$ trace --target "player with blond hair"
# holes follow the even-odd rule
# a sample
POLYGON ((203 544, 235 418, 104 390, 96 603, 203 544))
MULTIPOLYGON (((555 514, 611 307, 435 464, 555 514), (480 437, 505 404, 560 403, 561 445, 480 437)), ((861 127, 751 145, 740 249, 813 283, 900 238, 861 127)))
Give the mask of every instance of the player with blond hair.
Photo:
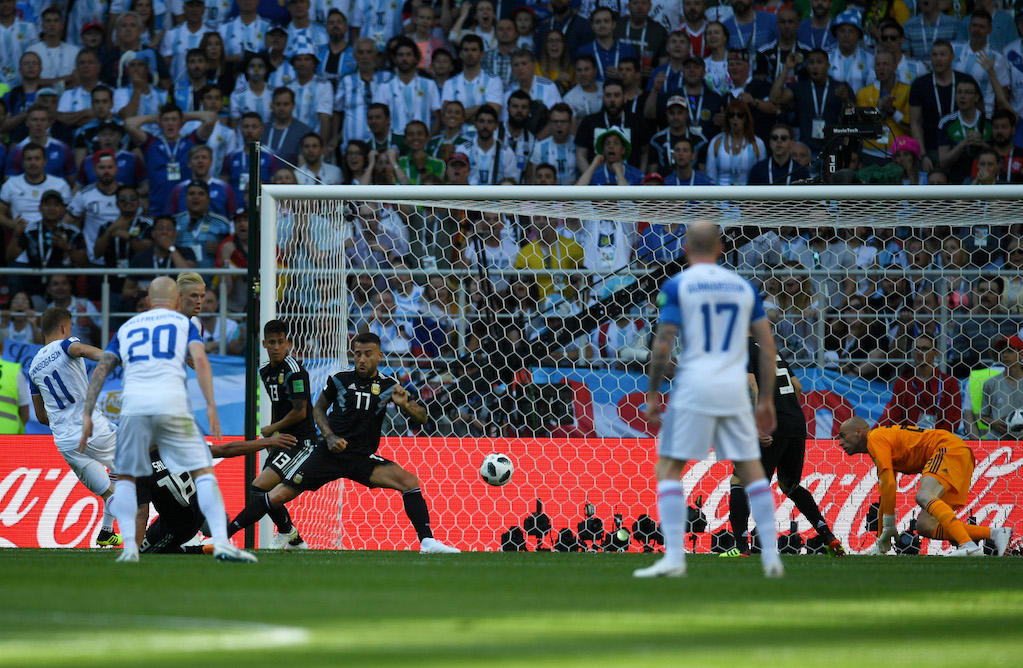
POLYGON ((874 553, 887 553, 891 547, 891 542, 898 534, 896 526, 896 473, 922 474, 914 499, 922 509, 917 521, 917 531, 924 537, 954 542, 959 546, 951 556, 983 556, 983 550, 975 541, 989 539, 993 541, 998 556, 1004 555, 1013 531, 1007 527, 991 528, 960 522, 954 514, 966 504, 975 464, 973 452, 960 438, 945 430, 902 426, 871 428, 863 418, 853 416, 842 424, 838 436, 839 444, 847 455, 868 454, 876 464, 880 497, 879 515, 883 516, 874 553))
POLYGON ((203 328, 199 316, 205 297, 207 286, 202 276, 195 272, 183 272, 177 276, 176 281, 181 297, 179 312, 188 317, 202 334, 203 328))

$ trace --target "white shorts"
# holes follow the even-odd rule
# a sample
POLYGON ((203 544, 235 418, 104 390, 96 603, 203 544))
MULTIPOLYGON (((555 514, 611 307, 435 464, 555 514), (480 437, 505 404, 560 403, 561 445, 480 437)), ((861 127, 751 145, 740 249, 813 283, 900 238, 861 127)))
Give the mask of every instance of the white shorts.
POLYGON ((147 416, 122 416, 117 433, 117 450, 115 460, 115 474, 137 477, 149 476, 153 471, 149 450, 152 445, 157 445, 161 459, 171 473, 182 473, 212 466, 212 457, 204 436, 191 415, 168 415, 147 416))
POLYGON ((114 464, 116 440, 116 433, 110 432, 99 437, 95 437, 89 441, 84 453, 78 452, 76 448, 58 450, 81 482, 94 494, 101 495, 108 490, 111 484, 109 478, 108 471, 114 471, 114 464))
POLYGON ((726 416, 707 415, 669 406, 665 414, 658 442, 659 456, 680 460, 693 461, 707 459, 712 446, 719 460, 740 461, 760 460, 759 442, 752 412, 726 416))

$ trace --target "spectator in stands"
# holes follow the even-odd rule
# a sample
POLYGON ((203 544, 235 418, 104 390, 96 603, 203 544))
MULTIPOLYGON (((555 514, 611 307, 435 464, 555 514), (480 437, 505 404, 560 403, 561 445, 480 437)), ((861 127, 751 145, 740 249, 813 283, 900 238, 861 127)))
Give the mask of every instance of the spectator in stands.
POLYGON ((193 176, 186 160, 193 146, 204 143, 212 133, 218 118, 213 111, 185 112, 171 104, 162 107, 158 116, 146 115, 133 117, 126 120, 125 125, 128 134, 143 152, 150 182, 149 207, 150 213, 158 214, 167 211, 171 191, 176 184, 193 176), (183 123, 188 120, 200 120, 201 124, 199 128, 187 136, 180 135, 183 123), (160 129, 158 136, 141 129, 144 125, 158 121, 160 129))
POLYGON ((642 230, 636 248, 636 260, 642 267, 655 267, 680 260, 684 252, 685 226, 679 221, 674 221, 670 223, 652 223, 642 230))
POLYGON ((967 177, 963 184, 974 185, 993 185, 1005 182, 1000 179, 999 166, 999 157, 997 153, 994 149, 985 146, 977 153, 977 157, 975 161, 976 169, 976 175, 973 177, 967 177))
POLYGON ((496 46, 489 47, 485 50, 482 61, 483 68, 489 73, 501 80, 503 86, 507 88, 513 82, 511 60, 512 53, 517 49, 518 36, 513 22, 509 19, 501 19, 495 24, 496 46))
POLYGON ((366 142, 359 140, 352 140, 347 146, 344 155, 344 159, 341 164, 342 170, 342 183, 346 185, 357 184, 361 183, 364 177, 367 181, 370 179, 364 176, 368 165, 368 157, 371 151, 369 146, 366 142))
POLYGON ((684 137, 675 141, 673 156, 674 171, 665 178, 666 185, 715 185, 714 181, 707 174, 697 171, 694 166, 697 156, 694 141, 690 138, 684 137))
POLYGON ((324 142, 320 135, 310 131, 302 138, 301 147, 301 167, 295 172, 300 185, 311 185, 317 183, 327 185, 338 185, 342 183, 343 176, 341 168, 323 161, 324 142))
POLYGON ((624 107, 634 115, 645 119, 646 109, 646 103, 651 94, 642 87, 642 76, 640 70, 640 60, 635 57, 622 57, 619 61, 619 74, 623 85, 624 107))
POLYGON ((734 98, 725 108, 725 130, 710 141, 707 153, 707 175, 719 185, 746 185, 750 171, 755 163, 767 157, 767 150, 762 139, 754 135, 753 119, 747 103, 734 98))
POLYGON ((485 212, 480 220, 471 228, 464 248, 461 252, 461 258, 466 268, 474 271, 479 270, 481 261, 497 295, 502 299, 506 298, 510 290, 510 274, 505 273, 513 267, 519 253, 519 247, 510 234, 505 233, 506 222, 502 214, 494 212, 485 212))
MULTIPOLYGON (((141 215, 142 210, 140 193, 135 186, 121 184, 116 189, 116 204, 118 215, 100 226, 94 246, 94 257, 106 267, 128 267, 132 257, 150 248, 153 244, 151 233, 153 221, 141 215)), ((125 275, 110 277, 111 289, 112 311, 129 311, 131 304, 122 302, 123 287, 125 275)))
POLYGON ((582 119, 578 128, 575 139, 577 168, 584 172, 588 167, 595 156, 596 129, 615 126, 623 129, 634 149, 628 162, 635 167, 640 167, 649 142, 648 122, 639 114, 635 114, 624 107, 624 87, 619 80, 608 80, 604 84, 602 109, 582 119))
POLYGON ((920 168, 921 159, 920 146, 916 140, 908 136, 902 136, 894 139, 891 144, 892 162, 902 169, 901 184, 906 185, 927 185, 927 174, 921 173, 920 168))
MULTIPOLYGON (((570 0, 551 0, 549 5, 551 16, 539 22, 535 44, 540 45, 545 43, 547 32, 561 32, 566 38, 566 50, 571 57, 575 57, 579 51, 579 47, 593 40, 594 36, 590 23, 574 11, 570 0)), ((576 111, 577 115, 583 115, 576 111)))
POLYGON ((552 294, 574 294, 568 286, 570 274, 565 272, 582 267, 585 253, 579 244, 558 234, 557 221, 541 215, 533 220, 538 229, 538 239, 523 246, 515 260, 515 269, 548 270, 560 271, 553 275, 540 275, 523 279, 527 286, 534 283, 536 288, 529 287, 530 292, 540 301, 552 294))
POLYGON ((547 31, 536 64, 536 74, 555 83, 562 96, 575 86, 575 78, 574 69, 571 63, 571 54, 566 47, 566 36, 558 30, 547 31))
POLYGON ((684 86, 683 74, 684 62, 692 55, 690 38, 686 32, 677 30, 668 34, 666 42, 666 62, 654 68, 647 81, 647 90, 652 93, 647 99, 644 115, 648 118, 656 118, 658 108, 669 96, 678 94, 679 89, 684 86))
POLYGON ((43 10, 39 18, 41 19, 42 39, 26 49, 25 53, 36 53, 41 61, 41 77, 43 86, 70 86, 73 80, 74 64, 76 56, 81 47, 64 42, 65 27, 62 12, 54 6, 43 10))
POLYGON ((381 338, 381 350, 387 355, 407 355, 411 353, 414 340, 413 324, 407 320, 396 317, 394 299, 392 293, 388 291, 382 291, 375 295, 373 301, 374 309, 368 325, 368 330, 381 338))
MULTIPOLYGON (((504 99, 505 107, 509 105, 509 98, 516 91, 521 91, 528 94, 531 116, 528 127, 535 134, 544 134, 546 129, 547 114, 554 105, 562 101, 562 97, 556 84, 549 80, 536 74, 536 57, 529 49, 519 49, 512 53, 512 69, 513 81, 511 85, 506 88, 504 99)), ((503 115, 508 116, 508 111, 503 115)))
POLYGON ((989 378, 983 385, 981 415, 989 427, 989 431, 983 438, 1004 439, 1018 439, 1018 434, 1010 433, 1006 423, 1010 415, 1015 411, 1023 409, 1023 341, 1018 334, 1000 340, 997 345, 999 352, 999 361, 1005 368, 1004 372, 989 378))
POLYGON ((465 124, 465 116, 464 105, 456 100, 448 100, 442 103, 441 118, 441 130, 431 137, 426 144, 425 151, 430 156, 444 161, 457 150, 467 150, 467 145, 472 143, 472 133, 465 124))
POLYGON ((628 5, 628 14, 618 17, 614 33, 616 39, 633 47, 640 62, 640 73, 644 80, 651 76, 653 69, 667 59, 666 51, 667 33, 663 25, 649 17, 652 6, 651 0, 629 0, 628 5))
MULTIPOLYGON (((106 50, 102 58, 100 69, 100 79, 108 86, 115 88, 126 86, 131 79, 130 66, 131 58, 124 58, 130 52, 148 64, 151 73, 157 75, 152 83, 159 83, 161 88, 166 90, 172 82, 170 71, 165 60, 159 57, 153 49, 144 46, 141 39, 142 21, 137 12, 129 11, 121 14, 117 19, 113 38, 114 46, 106 50)), ((166 103, 166 97, 161 103, 166 103)))
POLYGON ((213 153, 209 146, 199 145, 191 148, 188 154, 188 166, 192 174, 191 179, 181 182, 172 189, 168 201, 168 213, 176 214, 186 209, 186 198, 188 187, 194 182, 203 182, 208 186, 210 195, 210 209, 221 216, 226 216, 237 209, 239 205, 237 196, 230 184, 211 175, 211 169, 213 162, 213 153))
POLYGON ((943 13, 940 8, 941 0, 917 0, 916 5, 918 13, 905 21, 902 27, 909 41, 909 52, 912 57, 929 64, 934 65, 931 59, 933 46, 939 42, 947 42, 957 39, 958 26, 956 20, 947 14, 943 13))
POLYGON ((874 69, 873 56, 862 44, 864 35, 861 14, 858 9, 847 9, 839 14, 832 23, 831 30, 837 40, 837 48, 831 53, 830 62, 829 77, 847 86, 835 92, 845 101, 852 101, 855 93, 866 85, 874 69))
POLYGON ((619 79, 618 67, 620 59, 624 57, 637 57, 638 55, 632 45, 616 39, 615 35, 614 14, 609 8, 599 6, 594 8, 589 17, 590 26, 594 35, 594 41, 579 46, 576 55, 587 53, 595 56, 597 60, 597 80, 602 82, 611 79, 619 79))
POLYGON ((272 71, 268 78, 268 84, 274 89, 284 86, 288 86, 296 77, 293 67, 286 56, 288 49, 288 32, 281 24, 271 26, 266 34, 265 41, 269 67, 272 71))
POLYGON ((469 185, 469 177, 471 173, 471 167, 467 153, 455 152, 448 158, 445 173, 446 183, 449 185, 469 185))
POLYGON ((814 324, 817 319, 817 307, 814 302, 813 289, 808 276, 794 273, 789 273, 785 270, 803 269, 797 262, 784 262, 776 271, 777 281, 765 281, 765 291, 768 300, 776 305, 780 315, 775 327, 775 333, 779 343, 779 348, 790 359, 802 362, 812 359, 812 350, 816 347, 811 345, 814 324))
POLYGON ((9 308, 0 311, 0 339, 11 341, 43 345, 43 337, 38 324, 38 317, 32 303, 30 295, 24 291, 17 291, 12 294, 9 304, 9 308))
POLYGON ((891 367, 886 364, 887 356, 885 348, 887 341, 886 328, 883 321, 869 309, 866 298, 862 295, 855 294, 849 296, 841 312, 848 333, 841 342, 840 356, 844 361, 842 373, 869 380, 883 377, 891 367))
POLYGON ((573 67, 575 74, 576 85, 564 94, 564 101, 571 106, 577 119, 581 119, 600 110, 603 100, 603 83, 596 80, 597 68, 597 61, 595 56, 583 53, 576 56, 573 61, 573 67))
MULTIPOLYGON (((248 212, 243 208, 238 208, 233 216, 234 232, 221 242, 217 250, 217 259, 216 268, 247 268, 249 247, 249 219, 248 212)), ((224 281, 226 285, 226 291, 229 311, 235 313, 245 312, 247 307, 248 287, 248 281, 247 276, 224 275, 214 278, 214 287, 219 287, 219 281, 224 281)))
POLYGON ((788 83, 794 82, 797 75, 805 78, 805 59, 812 47, 809 43, 802 42, 797 35, 800 19, 799 12, 791 7, 783 7, 777 12, 776 21, 778 37, 764 45, 758 50, 754 63, 754 76, 765 82, 769 89, 771 84, 777 77, 781 76, 785 61, 789 54, 795 51, 802 57, 802 62, 797 65, 796 72, 790 72, 788 83))
POLYGON ((279 87, 273 91, 272 111, 273 121, 265 128, 262 141, 278 158, 291 163, 297 163, 302 137, 313 131, 309 126, 295 118, 293 114, 296 106, 296 99, 294 91, 289 88, 279 87))
POLYGON ((774 40, 778 37, 776 21, 776 17, 770 13, 753 9, 753 0, 734 0, 731 4, 733 12, 731 17, 724 19, 724 23, 730 36, 728 44, 729 48, 740 48, 746 50, 752 58, 761 47, 774 40))
POLYGON ((554 165, 556 172, 556 182, 561 185, 573 185, 577 179, 575 142, 571 133, 572 119, 572 109, 566 102, 559 102, 551 108, 549 118, 550 136, 535 141, 528 163, 524 181, 531 183, 535 180, 533 174, 536 165, 545 164, 554 165))
POLYGON ((26 225, 41 220, 41 214, 39 210, 39 194, 51 190, 59 192, 64 201, 71 201, 71 191, 66 180, 46 173, 46 155, 44 147, 38 144, 30 144, 23 147, 21 160, 24 173, 8 178, 0 189, 0 225, 16 234, 24 231, 26 225))
POLYGON ((1015 138, 1018 118, 1015 112, 1009 109, 996 109, 991 119, 992 135, 990 145, 994 151, 998 162, 999 171, 998 178, 1000 182, 1009 183, 1018 183, 1023 182, 1023 148, 1016 145, 1015 138))
POLYGON ((802 21, 797 31, 797 38, 812 49, 832 50, 838 45, 832 30, 833 14, 832 10, 833 4, 832 0, 810 0, 810 15, 802 21))
POLYGON ((753 77, 749 51, 745 48, 730 48, 727 57, 727 68, 730 84, 726 97, 729 101, 736 99, 743 101, 751 111, 753 122, 753 133, 762 140, 768 136, 772 127, 778 122, 779 109, 770 99, 771 83, 753 77))
POLYGON ((861 158, 862 164, 879 166, 887 162, 894 139, 909 135, 910 130, 909 115, 909 99, 910 87, 895 78, 895 57, 891 51, 879 51, 874 58, 875 82, 858 90, 856 97, 856 106, 873 107, 880 113, 884 129, 882 136, 875 140, 864 140, 861 158))
MULTIPOLYGON (((1017 332, 1019 327, 1000 303, 1003 281, 1003 277, 981 276, 970 294, 968 314, 952 319, 949 352, 950 371, 957 377, 965 377, 984 362, 992 363, 997 361, 997 355, 989 357, 986 342, 998 341, 1017 332)), ((979 409, 979 401, 973 405, 979 409)))
POLYGON ((100 64, 97 54, 90 50, 82 50, 77 54, 75 73, 79 85, 64 91, 60 98, 57 110, 58 114, 57 119, 66 124, 78 127, 90 120, 91 92, 100 82, 100 64))
POLYGON ((393 210, 385 207, 377 208, 363 204, 358 208, 357 227, 353 232, 353 244, 346 250, 354 266, 370 268, 390 268, 393 262, 398 262, 409 253, 410 245, 407 226, 393 210))
POLYGON ((522 90, 513 90, 507 101, 506 110, 507 121, 498 127, 497 137, 500 142, 512 150, 515 156, 515 164, 521 175, 525 170, 534 145, 536 140, 536 136, 527 125, 531 120, 536 120, 546 128, 548 121, 548 109, 542 106, 535 107, 528 93, 522 90))
POLYGON ((146 291, 150 282, 156 275, 176 270, 180 272, 196 268, 195 256, 191 248, 176 246, 177 228, 173 217, 166 215, 159 215, 155 219, 150 233, 153 241, 151 246, 135 253, 128 265, 132 268, 153 268, 155 272, 153 276, 132 275, 125 279, 122 290, 122 298, 125 303, 134 303, 138 296, 146 291))
POLYGON ((482 0, 482 2, 470 3, 468 7, 463 3, 459 10, 459 15, 455 20, 447 36, 449 43, 456 44, 461 43, 467 37, 471 35, 480 37, 484 44, 486 49, 494 48, 498 42, 495 30, 495 23, 497 16, 495 4, 492 0, 482 0))
POLYGON ((708 21, 704 33, 704 43, 708 53, 703 59, 706 75, 704 79, 708 88, 724 98, 731 84, 728 78, 727 69, 727 54, 730 35, 724 24, 719 21, 708 21))
POLYGON ((478 110, 475 122, 477 137, 469 152, 469 159, 471 167, 469 182, 474 185, 485 184, 496 185, 506 178, 519 182, 521 175, 515 154, 510 148, 497 140, 498 114, 488 106, 483 106, 478 110))
POLYGON ((96 306, 90 300, 73 295, 73 285, 69 276, 62 274, 50 275, 46 285, 46 294, 50 301, 45 308, 55 307, 67 309, 72 313, 73 321, 71 335, 77 337, 87 345, 96 345, 100 339, 100 331, 96 322, 99 318, 100 314, 96 306))
POLYGON ((242 60, 246 52, 254 52, 262 49, 266 33, 270 26, 269 22, 258 14, 259 0, 238 0, 239 15, 221 24, 218 30, 224 40, 224 46, 228 61, 237 63, 242 60))
POLYGON ((231 232, 231 224, 229 220, 213 211, 211 207, 209 185, 203 181, 195 180, 190 183, 185 192, 185 210, 175 215, 174 219, 177 226, 177 243, 185 247, 191 248, 195 256, 196 266, 200 268, 214 268, 217 258, 216 252, 219 245, 231 232))
POLYGON ((1010 78, 1007 59, 996 49, 991 47, 989 40, 992 33, 992 15, 984 9, 975 9, 969 17, 969 41, 961 47, 952 63, 953 69, 971 75, 978 84, 981 94, 979 107, 990 112, 994 110, 996 103, 1000 107, 1011 108, 1005 88, 1010 82, 1010 78))
POLYGON ((672 30, 684 32, 689 37, 691 44, 691 54, 702 58, 709 55, 709 48, 705 43, 705 29, 707 22, 705 7, 705 0, 685 0, 682 4, 682 22, 672 30))
POLYGON ((319 63, 319 58, 310 46, 293 52, 291 61, 296 73, 296 78, 290 82, 289 87, 295 94, 296 107, 294 113, 296 120, 308 126, 326 141, 332 141, 332 121, 334 92, 329 82, 316 74, 319 63))
POLYGON ((214 83, 223 89, 229 91, 234 89, 236 80, 236 74, 233 64, 228 63, 223 40, 219 33, 210 31, 203 35, 198 48, 206 55, 208 67, 207 74, 210 83, 214 83))
POLYGON ((185 77, 175 79, 171 95, 173 102, 185 111, 192 111, 197 110, 202 106, 198 91, 211 82, 208 76, 208 61, 204 52, 196 47, 188 50, 185 61, 185 77))
POLYGON ((938 351, 934 344, 934 339, 928 336, 918 336, 915 340, 913 350, 913 369, 898 378, 893 385, 892 396, 878 422, 878 426, 910 426, 925 429, 944 429, 955 433, 959 428, 961 417, 959 384, 954 377, 939 370, 936 366, 938 351))
POLYGON ((164 59, 171 72, 171 79, 176 82, 184 81, 186 73, 185 61, 188 55, 189 50, 198 48, 203 36, 208 30, 204 24, 203 17, 206 8, 203 0, 185 0, 183 4, 184 22, 178 24, 166 32, 160 44, 160 54, 164 59))
MULTIPOLYGON (((454 100, 462 105, 464 121, 474 122, 477 111, 481 105, 487 104, 500 113, 503 107, 504 93, 504 84, 502 80, 483 69, 482 60, 484 53, 484 43, 481 37, 473 33, 464 37, 459 47, 459 56, 462 62, 462 71, 445 82, 441 96, 443 104, 454 100)), ((450 138, 450 128, 445 128, 450 138)), ((484 0, 484 5, 488 4, 488 0, 484 0)))
MULTIPOLYGON (((238 198, 244 202, 248 201, 247 188, 250 176, 250 168, 249 143, 260 140, 264 132, 264 124, 258 113, 249 111, 242 115, 239 127, 242 139, 242 147, 229 153, 220 169, 222 174, 238 198)), ((269 182, 272 176, 281 165, 280 160, 266 152, 259 151, 259 170, 261 182, 269 182)))
POLYGON ((271 115, 273 90, 267 83, 267 78, 272 71, 268 56, 263 52, 247 52, 244 59, 238 66, 240 72, 245 74, 245 83, 240 83, 230 92, 228 105, 230 119, 229 124, 235 128, 249 113, 255 113, 259 118, 262 125, 271 115))
POLYGON ((4 131, 10 131, 23 124, 28 111, 32 109, 40 90, 48 89, 53 91, 52 95, 57 95, 56 90, 43 84, 41 77, 42 67, 41 55, 30 49, 21 55, 18 68, 21 78, 21 83, 7 90, 3 95, 5 102, 8 106, 8 116, 3 125, 4 131))
POLYGON ((909 86, 918 78, 928 73, 928 67, 921 62, 913 58, 906 57, 903 51, 903 45, 905 33, 901 25, 895 20, 890 18, 882 20, 879 24, 879 36, 877 44, 877 53, 886 52, 892 54, 895 63, 894 74, 896 80, 909 86))
POLYGON ((815 47, 806 58, 806 69, 807 79, 785 86, 785 82, 798 65, 798 54, 790 54, 787 58, 781 75, 772 84, 771 99, 778 107, 795 111, 798 123, 800 141, 810 149, 811 156, 819 153, 823 148, 825 127, 836 125, 846 99, 838 91, 844 86, 829 76, 829 54, 815 47))
POLYGON ((431 81, 417 74, 416 65, 419 59, 418 46, 410 39, 401 35, 394 39, 394 45, 388 53, 395 64, 396 74, 394 78, 380 86, 375 93, 373 102, 386 104, 390 109, 392 130, 397 133, 402 132, 410 120, 417 120, 425 124, 434 132, 439 128, 439 114, 441 103, 439 91, 431 81), (408 103, 409 95, 414 101, 413 105, 408 103))
POLYGON ((220 304, 217 290, 210 289, 205 292, 199 317, 202 325, 201 331, 206 353, 219 354, 221 349, 221 341, 225 342, 227 355, 239 355, 243 353, 245 341, 244 329, 235 321, 230 318, 220 319, 220 304))
POLYGON ((991 126, 985 117, 980 87, 975 80, 964 80, 956 83, 956 114, 946 116, 939 127, 938 135, 939 163, 942 168, 948 171, 950 181, 957 184, 963 182, 969 175, 973 161, 982 148, 986 147, 991 138, 991 126))
POLYGON ((65 208, 64 194, 55 190, 46 190, 39 200, 37 207, 39 219, 30 223, 20 219, 19 225, 14 228, 5 250, 6 262, 13 268, 25 269, 24 273, 9 275, 11 292, 24 290, 34 297, 43 294, 48 278, 31 274, 28 270, 40 268, 83 267, 89 264, 84 242, 79 228, 64 220, 65 208))
POLYGON ((1000 304, 1008 312, 1015 315, 1023 314, 1023 239, 1017 236, 1009 238, 1003 270, 1014 273, 1004 277, 1004 287, 1000 296, 1000 304))
MULTIPOLYGON (((230 124, 227 114, 224 109, 225 89, 216 83, 209 83, 200 90, 201 108, 207 111, 213 111, 217 116, 218 120, 205 144, 212 150, 212 163, 215 169, 214 176, 219 175, 226 158, 227 154, 239 148, 238 133, 230 124)), ((194 120, 185 130, 186 131, 198 125, 194 120)))
POLYGON ((27 145, 34 144, 45 147, 46 156, 45 173, 70 181, 74 178, 75 167, 70 147, 49 134, 54 121, 52 112, 42 107, 35 107, 26 114, 26 123, 28 130, 28 136, 10 148, 7 158, 5 173, 8 177, 22 174, 22 152, 27 145))
MULTIPOLYGON (((377 52, 375 42, 368 37, 360 37, 353 42, 353 52, 356 64, 356 71, 344 76, 339 80, 334 102, 334 126, 339 129, 336 140, 338 146, 343 148, 353 139, 367 140, 370 131, 367 127, 368 111, 379 88, 394 76, 389 72, 377 68, 377 52)), ((334 148, 328 143, 328 153, 334 148)))
POLYGON ((789 185, 794 181, 809 178, 809 174, 805 167, 796 162, 792 157, 792 147, 794 143, 793 129, 784 124, 776 124, 769 133, 770 157, 758 162, 751 168, 747 183, 751 185, 789 185))
POLYGON ((580 176, 577 185, 640 185, 644 176, 643 172, 625 162, 631 153, 632 147, 624 129, 613 126, 600 133, 595 141, 597 155, 586 170, 580 176))
POLYGON ((950 233, 942 239, 942 245, 937 257, 938 263, 944 272, 938 285, 943 287, 942 291, 946 296, 946 301, 950 309, 962 309, 969 306, 970 294, 972 290, 972 278, 964 273, 976 268, 970 261, 970 255, 964 248, 962 240, 950 233))

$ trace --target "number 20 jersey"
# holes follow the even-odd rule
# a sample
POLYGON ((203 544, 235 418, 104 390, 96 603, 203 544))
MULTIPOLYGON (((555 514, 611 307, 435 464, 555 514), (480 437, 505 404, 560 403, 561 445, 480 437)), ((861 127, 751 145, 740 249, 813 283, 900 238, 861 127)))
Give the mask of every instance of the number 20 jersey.
POLYGON ((200 332, 187 317, 176 311, 160 308, 156 308, 134 316, 121 326, 106 350, 118 357, 124 370, 121 415, 192 415, 187 385, 186 361, 188 344, 192 341, 202 342, 200 332))
POLYGON ((710 415, 735 415, 751 411, 748 391, 747 368, 748 355, 747 336, 752 322, 766 316, 759 294, 748 281, 728 269, 709 263, 698 263, 667 280, 658 299, 660 322, 679 326, 681 347, 672 389, 672 405, 693 412, 710 415))
MULTIPOLYGON (((88 386, 88 377, 84 359, 72 356, 67 352, 72 344, 80 341, 76 336, 51 342, 39 350, 29 366, 30 390, 33 395, 40 395, 43 399, 56 446, 60 451, 77 447, 80 439, 84 404, 88 386)), ((113 432, 113 427, 102 412, 97 407, 93 412, 93 441, 113 432)))

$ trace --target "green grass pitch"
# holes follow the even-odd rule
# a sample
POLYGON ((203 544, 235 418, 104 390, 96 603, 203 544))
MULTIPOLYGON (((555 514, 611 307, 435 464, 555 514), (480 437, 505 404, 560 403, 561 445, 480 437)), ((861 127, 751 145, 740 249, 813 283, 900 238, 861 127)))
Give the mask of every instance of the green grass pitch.
POLYGON ((653 555, 626 554, 476 553, 425 556, 412 552, 259 552, 259 564, 220 564, 204 556, 147 556, 139 564, 114 564, 115 550, 0 550, 0 666, 464 666, 886 666, 1021 665, 1023 654, 1023 558, 853 557, 836 560, 821 556, 785 557, 786 580, 764 581, 758 559, 722 559, 707 555, 689 556, 689 577, 676 580, 635 580, 631 570, 652 563, 653 555))

